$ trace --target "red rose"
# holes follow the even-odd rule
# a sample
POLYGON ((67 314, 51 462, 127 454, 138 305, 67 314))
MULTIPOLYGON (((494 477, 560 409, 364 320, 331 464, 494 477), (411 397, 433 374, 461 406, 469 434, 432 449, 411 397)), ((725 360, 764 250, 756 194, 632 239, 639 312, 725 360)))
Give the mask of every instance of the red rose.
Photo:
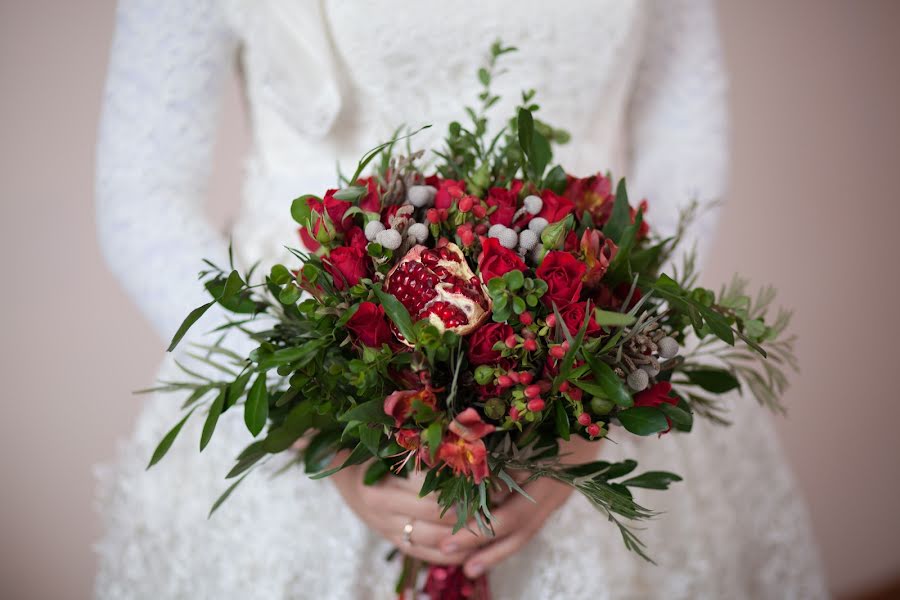
MULTIPOLYGON (((627 282, 622 282, 613 289, 606 285, 601 283, 592 297, 595 304, 600 308, 616 311, 620 311, 623 307, 624 302, 631 288, 631 284, 627 282)), ((628 312, 642 298, 642 294, 639 288, 635 288, 628 306, 624 308, 624 312, 628 312)))
POLYGON ((575 207, 574 203, 566 197, 560 196, 548 189, 542 191, 541 197, 543 202, 542 209, 537 216, 544 218, 550 223, 556 222, 562 219, 574 211, 575 207))
MULTIPOLYGON (((352 223, 352 218, 344 216, 348 209, 352 206, 352 202, 338 200, 334 198, 334 194, 339 190, 331 189, 326 192, 325 196, 319 205, 324 207, 324 209, 334 226, 336 231, 343 233, 352 223)), ((315 201, 315 199, 310 199, 310 201, 315 201)), ((310 204, 311 208, 315 205, 310 204)))
POLYGON ((382 306, 367 301, 361 303, 355 313, 348 321, 346 326, 358 341, 366 346, 379 348, 385 343, 389 343, 393 337, 382 306))
POLYGON ((492 278, 501 276, 510 271, 514 270, 525 271, 526 265, 520 256, 515 252, 502 246, 497 238, 487 238, 482 245, 482 251, 478 260, 478 267, 482 280, 486 283, 492 278))
MULTIPOLYGON (((560 314, 570 334, 574 336, 580 329, 583 325, 587 308, 587 302, 575 302, 560 310, 560 314)), ((586 336, 593 336, 602 333, 602 329, 596 321, 593 315, 590 318, 586 331, 586 336)))
POLYGON ((513 328, 509 325, 505 323, 490 323, 475 330, 469 338, 468 356, 469 360, 472 365, 492 364, 499 362, 501 358, 501 352, 493 349, 493 347, 498 341, 502 341, 514 334, 513 328))
POLYGON ((522 186, 521 182, 516 182, 511 189, 499 187, 494 187, 489 189, 486 199, 487 206, 495 209, 488 218, 491 225, 501 224, 510 228, 513 223, 513 219, 518 207, 518 193, 522 186))
MULTIPOLYGON (((429 185, 435 185, 437 188, 434 201, 434 207, 440 209, 449 209, 453 201, 459 198, 464 194, 466 187, 465 181, 435 178, 429 185)), ((428 182, 430 178, 425 180, 428 182)))
POLYGON ((344 236, 344 244, 347 246, 361 249, 365 252, 368 242, 363 231, 359 226, 353 225, 346 232, 344 236))
POLYGON ((377 181, 373 176, 366 178, 362 178, 357 181, 357 185, 361 185, 367 187, 367 193, 359 200, 359 207, 363 210, 370 212, 380 212, 381 206, 380 192, 377 181))
POLYGON ((542 297, 543 302, 550 307, 554 303, 561 309, 571 303, 577 301, 582 288, 582 279, 586 271, 586 265, 567 252, 559 251, 550 251, 536 270, 536 276, 547 283, 549 289, 542 297))
POLYGON ((355 247, 341 246, 332 250, 328 257, 323 259, 323 265, 326 271, 331 274, 336 289, 343 290, 347 287, 358 284, 361 279, 370 275, 372 263, 365 250, 355 247))

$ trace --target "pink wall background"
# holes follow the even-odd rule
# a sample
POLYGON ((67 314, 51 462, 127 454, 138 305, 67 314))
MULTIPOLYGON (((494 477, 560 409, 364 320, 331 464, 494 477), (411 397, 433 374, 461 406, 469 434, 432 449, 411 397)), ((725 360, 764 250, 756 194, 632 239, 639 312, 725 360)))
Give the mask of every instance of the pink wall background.
MULTIPOLYGON (((900 395, 890 378, 900 332, 892 312, 897 294, 898 167, 900 160, 900 2, 811 0, 744 2, 721 2, 723 35, 732 77, 734 130, 732 190, 706 283, 716 286, 735 270, 780 287, 783 303, 797 307, 796 328, 803 371, 787 399, 791 415, 778 423, 784 446, 809 503, 833 592, 846 597, 900 577, 900 434, 900 395)), ((92 197, 93 146, 112 21, 112 0, 69 2, 7 0, 0 5, 0 263, 3 272, 0 420, 0 588, 7 598, 89 598, 95 562, 89 547, 100 531, 92 509, 91 465, 111 457, 117 439, 128 433, 141 401, 129 392, 150 383, 164 347, 105 270, 94 237, 92 197)), ((216 165, 212 213, 223 224, 236 202, 241 152, 247 138, 236 86, 231 86, 216 165)))

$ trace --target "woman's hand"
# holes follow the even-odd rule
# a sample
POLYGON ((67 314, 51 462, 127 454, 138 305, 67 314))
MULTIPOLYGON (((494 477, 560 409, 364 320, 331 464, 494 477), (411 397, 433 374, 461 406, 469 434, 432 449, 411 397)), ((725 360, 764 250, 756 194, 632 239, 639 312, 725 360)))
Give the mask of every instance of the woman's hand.
MULTIPOLYGON (((517 492, 510 493, 492 512, 494 519, 494 537, 487 537, 479 532, 474 523, 470 523, 469 531, 464 529, 441 540, 438 547, 445 553, 455 556, 466 555, 464 571, 468 577, 475 578, 524 547, 541 528, 546 520, 565 502, 573 491, 572 487, 547 478, 542 478, 525 485, 524 489, 536 502, 532 502, 517 492)), ((561 442, 560 453, 569 455, 562 459, 567 463, 577 464, 594 460, 599 450, 599 444, 573 437, 569 443, 561 442)))
POLYGON ((438 548, 439 542, 451 536, 456 517, 452 510, 440 517, 441 510, 433 494, 421 499, 418 495, 424 476, 418 474, 406 479, 391 476, 370 487, 362 483, 366 465, 345 468, 331 477, 348 506, 371 528, 402 550, 404 554, 435 564, 448 565, 459 565, 465 561, 468 554, 462 551, 444 552, 438 548), (413 523, 408 544, 404 540, 404 528, 407 523, 413 523))

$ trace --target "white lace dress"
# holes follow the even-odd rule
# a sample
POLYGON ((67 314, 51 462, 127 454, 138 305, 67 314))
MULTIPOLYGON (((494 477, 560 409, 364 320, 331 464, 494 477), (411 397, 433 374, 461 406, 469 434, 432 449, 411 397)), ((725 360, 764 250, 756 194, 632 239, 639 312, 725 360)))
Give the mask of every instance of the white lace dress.
MULTIPOLYGON (((559 152, 560 162, 581 175, 607 168, 628 176, 633 197, 652 199, 648 219, 659 232, 673 230, 679 205, 690 198, 715 199, 723 193, 727 165, 725 85, 713 11, 706 0, 526 2, 521 0, 308 1, 123 0, 119 8, 98 147, 97 200, 99 235, 110 266, 164 338, 169 338, 189 309, 206 301, 195 278, 202 257, 225 263, 227 241, 202 216, 219 100, 232 64, 239 56, 253 129, 253 147, 247 161, 243 208, 232 233, 239 263, 284 259, 282 246, 299 244, 288 211, 291 198, 333 185, 336 157, 350 171, 361 153, 386 137, 399 124, 436 124, 415 142, 429 147, 478 91, 475 73, 496 37, 521 49, 504 61, 508 71, 494 86, 505 96, 495 114, 507 116, 522 89, 537 88, 543 117, 573 133, 573 142, 559 152)), ((115 463, 102 469, 99 508, 107 529, 98 547, 100 566, 95 589, 99 598, 391 598, 398 564, 383 562, 389 548, 347 509, 330 483, 309 481, 300 471, 272 478, 257 472, 207 521, 209 506, 227 485, 223 478, 237 452, 250 441, 239 414, 226 413, 203 456, 196 450, 201 417, 190 422, 164 461, 147 473, 144 468, 156 443, 177 418, 180 397, 164 395, 150 398, 115 463)), ((580 497, 573 496, 524 550, 490 573, 497 599, 662 598, 822 598, 826 593, 806 515, 766 414, 749 398, 738 398, 727 430, 700 423, 692 434, 607 443, 601 452, 609 459, 636 458, 644 469, 669 469, 685 478, 671 490, 639 496, 646 505, 666 512, 642 532, 658 567, 626 552, 616 531, 580 497)), ((715 220, 711 214, 692 233, 705 246, 715 220)), ((161 367, 160 378, 176 376, 171 357, 161 367)))

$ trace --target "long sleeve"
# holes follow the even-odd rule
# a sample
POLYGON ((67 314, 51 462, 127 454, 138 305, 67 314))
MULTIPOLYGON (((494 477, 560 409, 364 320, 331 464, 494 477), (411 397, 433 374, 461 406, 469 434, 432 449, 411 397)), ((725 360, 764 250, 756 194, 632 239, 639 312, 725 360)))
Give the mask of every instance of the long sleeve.
MULTIPOLYGON (((713 2, 709 0, 652 0, 649 4, 642 57, 629 104, 630 172, 629 189, 632 200, 649 199, 650 209, 647 218, 653 228, 664 236, 675 232, 680 210, 692 200, 705 204, 723 201, 728 175, 728 115, 726 101, 727 80, 724 69, 713 2)), ((715 229, 718 209, 704 210, 687 234, 680 251, 689 250, 696 241, 701 258, 709 247, 715 229)))
POLYGON ((111 269, 163 339, 169 339, 189 310, 208 300, 196 278, 204 257, 227 267, 227 241, 213 228, 203 212, 220 99, 237 46, 216 0, 122 0, 119 5, 100 125, 96 169, 96 204, 99 241, 111 269))

